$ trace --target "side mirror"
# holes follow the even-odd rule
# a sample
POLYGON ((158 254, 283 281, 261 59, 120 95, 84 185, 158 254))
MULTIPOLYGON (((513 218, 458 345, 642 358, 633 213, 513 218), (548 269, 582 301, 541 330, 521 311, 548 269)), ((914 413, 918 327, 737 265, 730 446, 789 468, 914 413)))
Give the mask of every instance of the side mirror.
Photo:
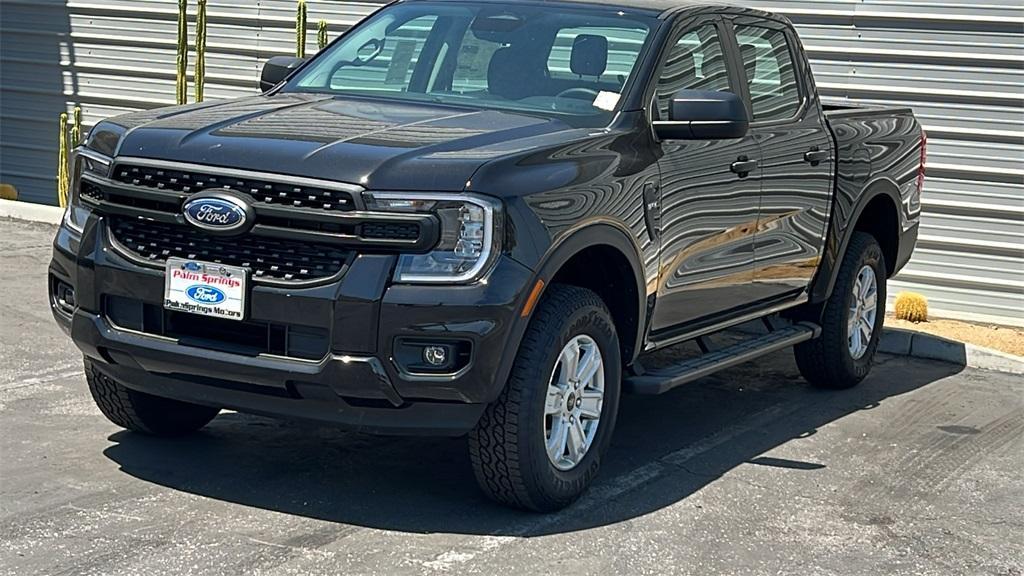
POLYGON ((284 56, 277 56, 269 59, 263 66, 260 81, 260 86, 261 92, 266 92, 284 80, 296 69, 308 60, 303 58, 284 56))
POLYGON ((673 95, 667 121, 654 121, 653 125, 656 133, 661 139, 701 140, 741 138, 746 135, 749 127, 749 118, 745 105, 740 97, 730 92, 691 90, 681 90, 673 95))

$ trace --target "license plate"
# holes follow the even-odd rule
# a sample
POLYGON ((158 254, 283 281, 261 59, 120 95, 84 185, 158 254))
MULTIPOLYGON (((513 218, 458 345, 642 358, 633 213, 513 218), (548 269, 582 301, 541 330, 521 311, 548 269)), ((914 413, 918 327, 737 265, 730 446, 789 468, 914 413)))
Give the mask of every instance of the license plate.
POLYGON ((243 268, 179 258, 168 258, 166 266, 165 291, 164 307, 171 310, 235 320, 243 320, 245 313, 245 303, 247 283, 247 270, 243 268))

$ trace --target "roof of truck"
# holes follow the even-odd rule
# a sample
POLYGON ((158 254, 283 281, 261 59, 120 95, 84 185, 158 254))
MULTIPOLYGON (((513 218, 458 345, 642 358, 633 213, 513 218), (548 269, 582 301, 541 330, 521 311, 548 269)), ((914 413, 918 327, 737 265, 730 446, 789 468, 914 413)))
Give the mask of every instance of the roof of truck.
MULTIPOLYGON (((549 4, 579 4, 617 8, 646 12, 662 17, 675 13, 691 9, 710 8, 716 8, 765 16, 770 15, 763 11, 716 2, 704 0, 535 0, 536 3, 549 4)), ((441 0, 445 1, 502 2, 507 2, 511 0, 441 0)))

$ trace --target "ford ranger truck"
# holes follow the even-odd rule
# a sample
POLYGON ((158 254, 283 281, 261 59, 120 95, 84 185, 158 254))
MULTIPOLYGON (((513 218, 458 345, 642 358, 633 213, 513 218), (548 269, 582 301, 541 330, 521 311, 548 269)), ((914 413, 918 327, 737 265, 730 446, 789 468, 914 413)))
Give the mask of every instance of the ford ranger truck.
POLYGON ((907 263, 917 240, 926 138, 910 109, 822 103, 799 38, 787 19, 761 11, 676 0, 503 1, 403 0, 383 7, 308 60, 274 57, 262 68, 262 95, 131 113, 98 123, 74 154, 72 199, 56 238, 48 277, 53 314, 84 354, 87 383, 100 410, 116 425, 144 434, 175 436, 199 430, 223 409, 286 418, 299 418, 375 434, 466 436, 476 477, 486 496, 512 506, 545 512, 567 506, 592 484, 612 437, 621 393, 656 394, 764 354, 793 346, 800 371, 816 387, 851 388, 869 373, 882 330, 887 281, 907 263), (653 352, 678 344, 695 351, 670 363, 649 361, 653 352))

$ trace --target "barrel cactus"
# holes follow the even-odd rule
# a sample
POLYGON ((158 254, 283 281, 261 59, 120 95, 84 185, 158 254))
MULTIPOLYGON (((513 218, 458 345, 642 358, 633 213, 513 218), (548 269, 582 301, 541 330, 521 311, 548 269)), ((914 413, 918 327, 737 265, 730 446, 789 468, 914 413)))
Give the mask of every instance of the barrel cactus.
POLYGON ((902 292, 895 298, 895 318, 916 323, 925 322, 928 320, 928 306, 927 299, 921 294, 910 292, 902 292))

